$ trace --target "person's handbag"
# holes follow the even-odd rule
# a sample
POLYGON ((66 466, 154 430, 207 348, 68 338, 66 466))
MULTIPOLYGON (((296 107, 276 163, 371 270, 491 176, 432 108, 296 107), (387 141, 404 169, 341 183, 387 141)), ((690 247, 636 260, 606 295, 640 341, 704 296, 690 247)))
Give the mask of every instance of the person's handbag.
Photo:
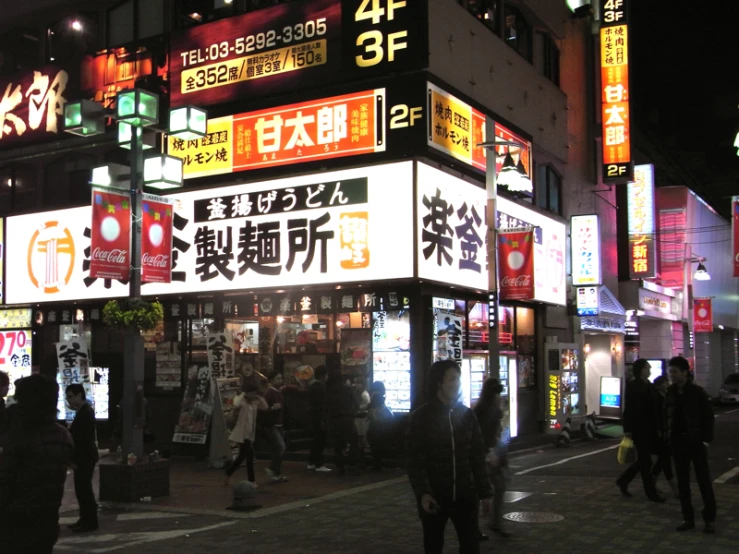
POLYGON ((625 436, 624 436, 618 448, 618 462, 623 465, 632 463, 635 459, 635 452, 633 440, 625 436))

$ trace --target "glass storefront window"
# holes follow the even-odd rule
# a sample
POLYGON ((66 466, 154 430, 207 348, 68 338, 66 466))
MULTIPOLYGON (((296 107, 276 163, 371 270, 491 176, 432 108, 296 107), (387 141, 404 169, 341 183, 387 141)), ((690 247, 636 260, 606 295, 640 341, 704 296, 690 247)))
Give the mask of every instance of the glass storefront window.
POLYGON ((479 301, 468 301, 468 322, 469 320, 467 348, 470 350, 487 350, 489 338, 488 321, 488 306, 487 302, 479 301))

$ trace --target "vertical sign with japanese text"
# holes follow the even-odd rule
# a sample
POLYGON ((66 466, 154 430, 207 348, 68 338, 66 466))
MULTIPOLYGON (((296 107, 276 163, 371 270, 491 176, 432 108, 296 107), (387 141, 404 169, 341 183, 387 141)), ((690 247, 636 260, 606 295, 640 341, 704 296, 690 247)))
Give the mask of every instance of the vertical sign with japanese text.
POLYGON ((709 333, 713 331, 712 308, 712 298, 694 298, 693 311, 693 331, 696 333, 709 333))
POLYGON ((572 284, 576 286, 585 285, 601 285, 601 273, 600 232, 598 216, 594 215, 585 215, 571 216, 571 249, 572 271, 572 284))
POLYGON ((631 154, 630 115, 629 57, 627 0, 601 0, 601 18, 600 41, 602 141, 603 179, 604 183, 624 184, 630 181, 633 175, 633 162, 631 154))
POLYGON ((213 376, 217 379, 230 378, 234 378, 234 351, 233 347, 234 341, 233 333, 229 331, 225 332, 208 332, 206 335, 206 345, 209 365, 213 376))
POLYGON ((127 193, 100 188, 93 188, 92 193, 91 249, 90 276, 94 278, 113 279, 124 281, 128 281, 131 265, 130 255, 131 241, 131 219, 130 198, 127 193))
POLYGON ((733 275, 735 277, 739 277, 739 196, 734 196, 732 199, 732 235, 733 275))
POLYGON ((32 334, 31 330, 12 330, 0 329, 0 371, 6 372, 9 377, 9 390, 7 396, 13 396, 15 387, 14 382, 19 379, 31 375, 32 361, 32 334))
POLYGON ((628 232, 629 240, 629 271, 631 279, 651 278, 656 276, 656 241, 654 175, 654 166, 649 164, 635 166, 634 181, 627 184, 627 192, 628 232))
POLYGON ((70 383, 90 382, 90 359, 88 346, 85 337, 74 338, 74 339, 55 343, 57 354, 58 368, 61 375, 66 379, 71 379, 70 383))
POLYGON ((210 366, 191 365, 188 369, 187 381, 183 398, 180 416, 175 428, 172 442, 190 444, 206 444, 207 437, 210 426, 210 420, 213 414, 214 400, 214 382, 211 376, 210 366))
POLYGON ((172 264, 172 254, 174 209, 170 199, 147 194, 142 197, 141 274, 143 283, 167 283, 171 282, 172 264))

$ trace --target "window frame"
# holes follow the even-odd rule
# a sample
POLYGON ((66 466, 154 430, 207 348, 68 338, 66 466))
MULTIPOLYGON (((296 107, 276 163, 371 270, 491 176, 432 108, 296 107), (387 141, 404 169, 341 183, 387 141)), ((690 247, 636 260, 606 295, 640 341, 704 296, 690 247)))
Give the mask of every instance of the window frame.
POLYGON ((533 50, 534 38, 534 26, 524 15, 518 7, 505 3, 503 27, 504 33, 502 37, 506 44, 532 65, 534 56, 533 50), (515 20, 516 38, 511 40, 508 36, 508 19, 509 15, 515 16, 515 20), (525 30, 526 38, 525 42, 526 50, 522 52, 521 30, 525 30))
POLYGON ((538 207, 562 216, 563 190, 563 176, 551 163, 547 163, 540 166, 538 164, 534 174, 538 177, 540 167, 544 168, 545 181, 544 185, 546 193, 546 199, 540 204, 539 185, 538 181, 534 186, 534 193, 533 204, 538 207), (552 190, 551 177, 553 174, 558 180, 559 184, 556 201, 557 201, 557 209, 552 208, 552 190))

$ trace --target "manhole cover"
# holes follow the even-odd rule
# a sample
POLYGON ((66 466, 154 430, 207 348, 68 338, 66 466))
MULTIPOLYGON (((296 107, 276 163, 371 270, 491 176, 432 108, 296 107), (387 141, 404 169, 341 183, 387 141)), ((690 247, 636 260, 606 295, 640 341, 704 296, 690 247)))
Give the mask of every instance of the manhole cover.
POLYGON ((511 512, 502 516, 507 520, 519 523, 552 523, 564 520, 564 516, 558 514, 545 512, 511 512))

